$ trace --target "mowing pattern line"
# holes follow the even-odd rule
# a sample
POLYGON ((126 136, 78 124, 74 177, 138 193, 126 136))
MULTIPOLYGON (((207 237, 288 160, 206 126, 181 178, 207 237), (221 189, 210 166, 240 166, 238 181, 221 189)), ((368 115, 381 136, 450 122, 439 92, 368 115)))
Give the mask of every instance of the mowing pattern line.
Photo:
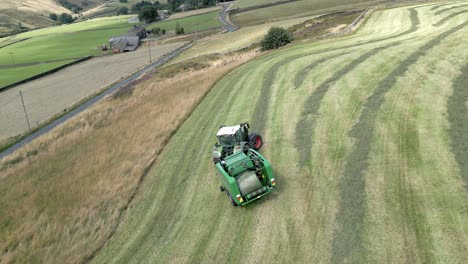
POLYGON ((306 165, 310 163, 310 156, 313 143, 314 131, 313 127, 316 121, 321 102, 329 88, 339 79, 344 75, 352 71, 362 63, 379 52, 400 43, 393 43, 389 45, 375 48, 363 54, 359 57, 349 63, 341 69, 337 71, 329 78, 319 85, 305 101, 304 108, 301 114, 301 118, 298 123, 296 129, 296 147, 300 153, 300 164, 306 165))
POLYGON ((254 115, 252 118, 252 123, 258 133, 264 134, 266 126, 267 117, 270 103, 270 93, 275 79, 281 66, 286 65, 292 61, 301 58, 305 55, 301 54, 299 55, 291 56, 276 63, 270 67, 264 76, 263 83, 260 93, 259 98, 256 104, 254 115))
MULTIPOLYGON (((438 15, 445 12, 446 11, 452 10, 456 8, 464 7, 468 6, 467 4, 462 4, 464 5, 455 6, 451 6, 447 8, 443 9, 440 10, 434 13, 436 15, 438 15)), ((441 5, 444 6, 448 6, 446 5, 441 5)), ((440 5, 439 7, 441 7, 440 5)))
MULTIPOLYGON (((363 232, 364 222, 364 217, 366 209, 365 182, 364 173, 368 169, 368 164, 367 160, 370 149, 370 145, 373 135, 373 123, 375 114, 383 103, 385 95, 396 83, 399 77, 403 75, 409 68, 414 63, 429 50, 451 35, 464 28, 468 23, 466 22, 440 34, 413 53, 406 59, 383 80, 379 84, 372 95, 368 99, 360 116, 359 120, 353 127, 348 135, 356 140, 353 149, 346 162, 343 178, 340 184, 340 202, 339 211, 336 217, 337 227, 334 231, 333 235, 332 250, 332 263, 341 263, 350 258, 355 254, 362 249, 361 244, 361 237, 363 232)), ((430 252, 426 249, 421 249, 423 256, 426 261, 431 260, 430 252)), ((430 236, 425 236, 425 239, 431 239, 430 236)))
POLYGON ((468 190, 468 110, 466 105, 465 105, 468 100, 468 63, 466 63, 462 69, 460 75, 453 81, 453 93, 449 98, 447 103, 448 111, 448 119, 450 123, 450 128, 449 132, 451 139, 452 149, 456 160, 459 165, 460 172, 464 182, 464 186, 465 190, 468 190))
POLYGON ((433 24, 433 26, 440 26, 445 22, 457 16, 468 12, 468 10, 463 10, 455 13, 453 13, 442 19, 438 22, 433 24))

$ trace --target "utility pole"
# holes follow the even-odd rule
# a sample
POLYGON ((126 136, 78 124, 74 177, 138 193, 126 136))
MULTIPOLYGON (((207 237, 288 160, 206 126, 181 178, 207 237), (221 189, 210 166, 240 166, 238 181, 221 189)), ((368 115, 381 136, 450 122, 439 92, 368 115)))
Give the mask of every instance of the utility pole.
POLYGON ((30 124, 26 109, 24 102, 23 96, 21 91, 19 91, 19 92, 21 99, 23 108, 27 123, 29 131, 30 130, 31 130, 30 124))
POLYGON ((148 39, 148 43, 149 55, 149 62, 151 63, 152 62, 151 55, 151 48, 150 50, 151 41, 152 40, 148 39))

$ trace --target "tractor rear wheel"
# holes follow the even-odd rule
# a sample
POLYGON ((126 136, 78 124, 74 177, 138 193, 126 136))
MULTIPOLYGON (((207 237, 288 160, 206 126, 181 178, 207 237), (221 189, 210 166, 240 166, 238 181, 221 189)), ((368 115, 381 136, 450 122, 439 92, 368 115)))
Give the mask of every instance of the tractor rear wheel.
POLYGON ((249 144, 254 150, 258 150, 262 147, 263 143, 263 139, 262 138, 259 134, 254 133, 250 133, 252 134, 249 134, 249 144))

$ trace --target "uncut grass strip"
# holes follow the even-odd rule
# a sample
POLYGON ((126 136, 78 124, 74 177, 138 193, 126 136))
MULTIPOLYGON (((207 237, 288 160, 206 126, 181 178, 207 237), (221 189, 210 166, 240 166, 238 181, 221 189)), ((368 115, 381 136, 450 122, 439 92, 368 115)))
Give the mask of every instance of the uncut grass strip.
POLYGON ((460 173, 463 180, 465 190, 468 190, 468 112, 466 104, 468 101, 468 63, 466 63, 462 69, 458 77, 453 82, 453 93, 449 98, 447 103, 448 115, 448 119, 450 124, 449 133, 451 140, 452 151, 459 166, 460 173))
MULTIPOLYGON (((417 60, 449 36, 459 31, 468 25, 468 21, 440 34, 411 54, 383 80, 378 85, 373 94, 369 97, 364 106, 358 122, 354 125, 349 134, 355 141, 353 149, 346 162, 343 178, 340 184, 340 201, 339 210, 337 214, 337 229, 334 229, 332 247, 332 263, 340 263, 354 256, 358 252, 362 250, 361 246, 365 211, 366 207, 365 182, 364 173, 368 167, 368 156, 370 149, 370 144, 373 137, 373 128, 372 124, 375 118, 375 114, 380 108, 384 101, 385 94, 395 85, 399 77, 403 75, 417 60)), ((425 250, 424 253, 425 260, 431 260, 431 252, 425 250)), ((428 235, 424 238, 429 240, 432 238, 428 235)), ((353 259, 352 262, 360 260, 353 259)))
POLYGON ((462 14, 468 13, 468 10, 464 10, 457 12, 453 13, 442 19, 438 22, 434 24, 432 25, 434 26, 438 26, 436 27, 440 26, 445 23, 445 22, 450 20, 457 16, 461 15, 462 14))
POLYGON ((400 43, 393 43, 389 45, 375 48, 363 54, 356 59, 355 59, 339 70, 335 72, 332 76, 319 85, 307 99, 304 104, 304 108, 301 114, 301 117, 296 127, 296 140, 295 145, 300 153, 300 164, 307 165, 310 163, 311 150, 313 146, 314 128, 320 106, 323 99, 326 93, 331 86, 333 84, 340 78, 353 70, 369 58, 386 49, 399 44, 400 43))

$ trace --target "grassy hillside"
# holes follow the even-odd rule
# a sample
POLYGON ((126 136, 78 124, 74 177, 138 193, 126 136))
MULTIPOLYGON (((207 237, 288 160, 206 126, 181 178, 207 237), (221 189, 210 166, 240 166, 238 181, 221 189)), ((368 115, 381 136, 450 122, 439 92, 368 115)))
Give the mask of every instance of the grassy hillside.
POLYGON ((140 263, 144 262, 179 263, 310 263, 325 262, 382 263, 466 263, 468 241, 464 169, 467 153, 459 133, 467 133, 464 123, 467 110, 466 101, 450 97, 462 94, 466 84, 467 54, 468 10, 464 7, 452 8, 460 3, 399 8, 375 12, 357 34, 343 39, 325 41, 288 47, 259 58, 233 71, 218 83, 173 137, 155 166, 150 170, 116 234, 97 257, 94 262, 140 263), (235 124, 250 120, 252 129, 263 134, 266 143, 262 151, 274 166, 278 188, 269 197, 244 208, 231 208, 225 195, 218 190, 219 181, 210 158, 216 132, 220 124, 235 124), (459 111, 450 110, 453 103, 459 111))
POLYGON ((35 1, 15 0, 4 0, 0 2, 0 35, 2 34, 9 33, 22 27, 29 28, 33 28, 44 27, 52 25, 53 21, 48 18, 50 13, 69 13, 71 12, 59 4, 54 0, 39 0, 35 1))

